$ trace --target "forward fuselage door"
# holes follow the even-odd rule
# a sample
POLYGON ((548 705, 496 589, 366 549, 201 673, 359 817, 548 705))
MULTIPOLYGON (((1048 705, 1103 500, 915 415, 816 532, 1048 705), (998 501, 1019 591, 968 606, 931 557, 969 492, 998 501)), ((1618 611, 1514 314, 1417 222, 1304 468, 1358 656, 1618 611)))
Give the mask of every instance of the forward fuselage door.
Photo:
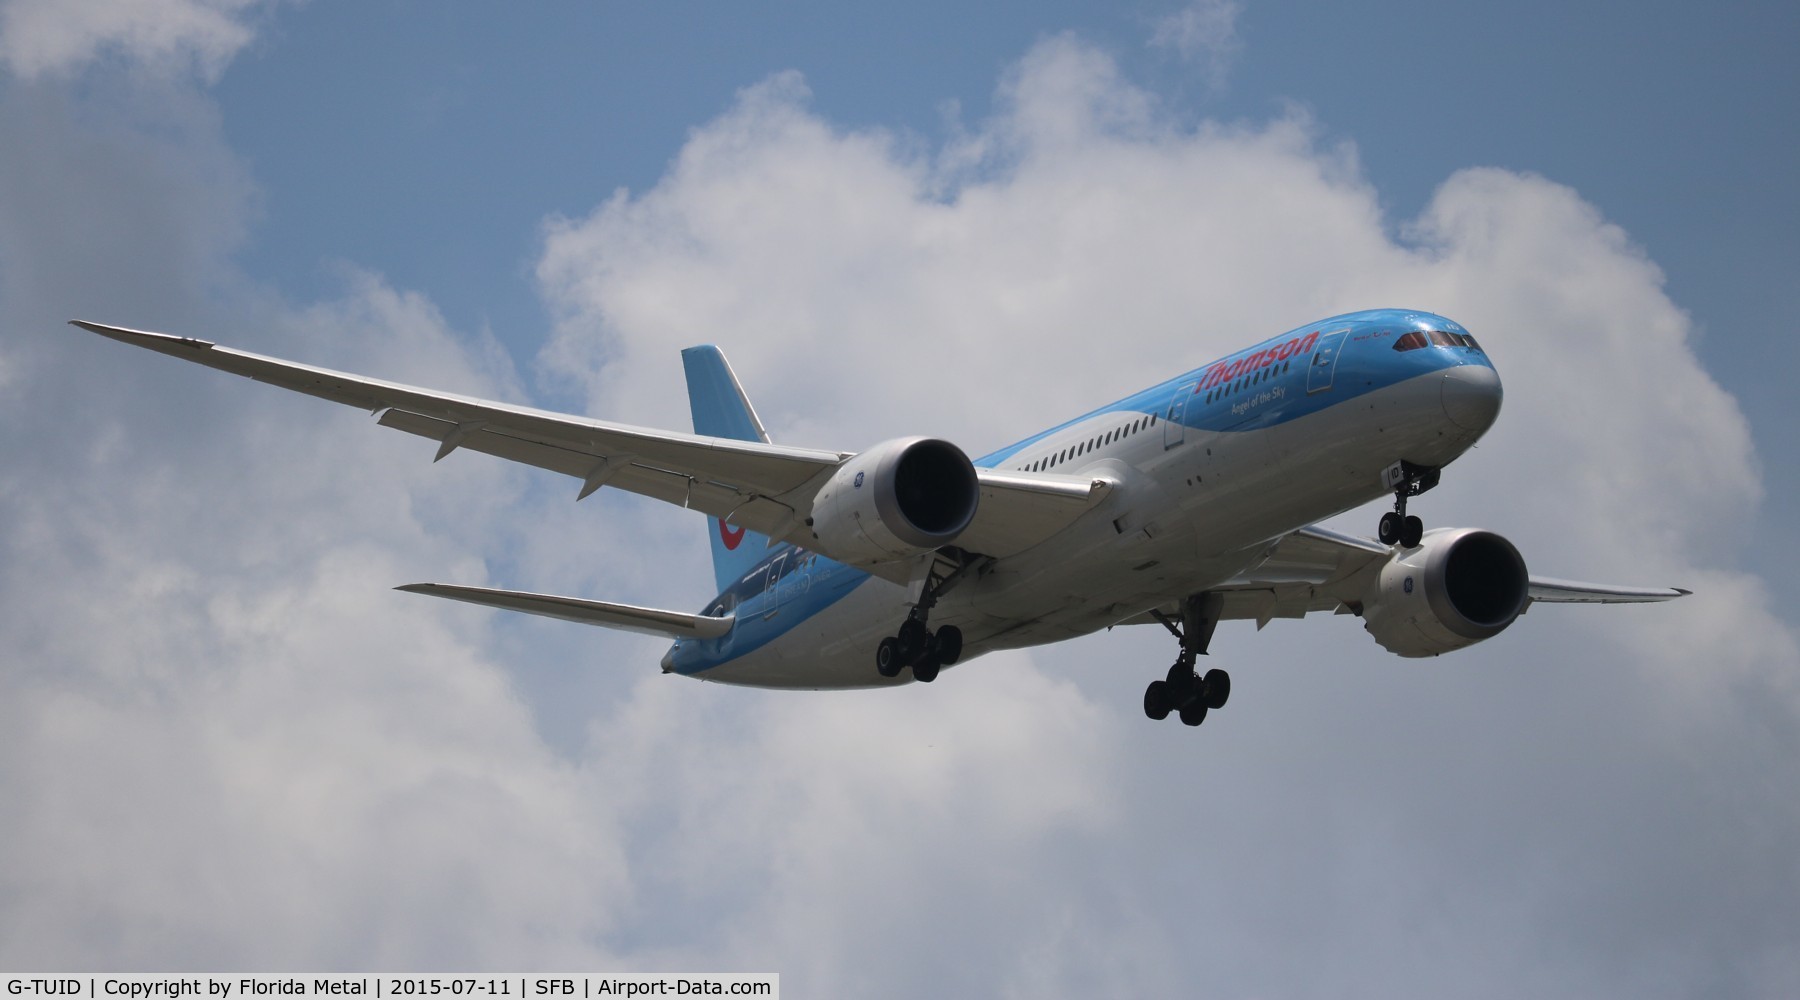
POLYGON ((1335 368, 1349 329, 1340 329, 1322 334, 1311 357, 1307 378, 1307 390, 1308 394, 1329 390, 1333 384, 1335 368))
POLYGON ((793 553, 785 552, 776 557, 770 564, 765 588, 763 616, 765 620, 772 619, 779 613, 781 600, 785 597, 789 588, 783 587, 781 583, 783 571, 793 553))
POLYGON ((1167 406, 1164 418, 1164 441, 1165 449, 1172 448, 1183 443, 1185 435, 1185 412, 1189 402, 1193 398, 1197 388, 1198 382, 1189 382, 1179 387, 1167 406))

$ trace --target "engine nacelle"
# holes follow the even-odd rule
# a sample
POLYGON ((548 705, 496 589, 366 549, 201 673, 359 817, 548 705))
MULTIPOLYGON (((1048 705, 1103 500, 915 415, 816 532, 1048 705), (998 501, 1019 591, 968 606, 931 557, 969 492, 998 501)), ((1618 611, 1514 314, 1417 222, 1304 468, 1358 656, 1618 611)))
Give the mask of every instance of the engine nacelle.
POLYGON ((1364 602, 1365 629, 1387 650, 1405 657, 1433 656, 1463 648, 1498 634, 1511 624, 1526 607, 1529 574, 1517 549, 1501 535, 1478 529, 1434 529, 1414 549, 1397 551, 1381 569, 1364 602))
POLYGON ((950 544, 971 524, 978 505, 980 490, 975 468, 962 450, 947 441, 914 437, 888 441, 869 449, 845 462, 816 496, 812 512, 812 530, 820 541, 820 548, 833 559, 854 564, 875 563, 925 552, 950 544))

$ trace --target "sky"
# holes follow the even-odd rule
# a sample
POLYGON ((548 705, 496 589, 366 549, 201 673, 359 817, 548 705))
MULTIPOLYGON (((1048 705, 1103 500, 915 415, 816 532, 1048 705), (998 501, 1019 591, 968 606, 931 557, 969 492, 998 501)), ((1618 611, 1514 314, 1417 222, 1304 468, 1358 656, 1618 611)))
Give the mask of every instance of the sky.
MULTIPOLYGON (((940 6, 533 4, 233 0, 0 0, 0 926, 0 969, 778 971, 789 995, 1793 997, 1800 986, 1800 693, 1791 327, 1800 275, 1798 12, 1790 5, 1536 4, 1479 12, 1405 1, 1340 9, 1278 1, 940 6), (64 326, 73 317, 178 333, 383 378, 654 426, 687 427, 678 348, 723 345, 776 440, 851 451, 903 434, 944 435, 977 455, 1265 337, 1333 313, 1385 305, 1444 312, 1482 339, 1508 391, 1500 422, 1413 512, 1506 534, 1538 574, 1694 590, 1667 606, 1534 609, 1499 638, 1436 660, 1394 659, 1345 617, 1220 627, 1211 660, 1233 672, 1234 699, 1199 730, 1144 720, 1138 701, 1175 652, 1161 629, 1127 629, 959 664, 936 683, 883 692, 763 693, 659 675, 657 641, 397 594, 394 585, 441 580, 697 609, 713 595, 700 519, 608 490, 576 505, 576 483, 383 431, 362 413, 151 356, 64 326)), ((1375 505, 1330 523, 1371 533, 1375 505)))

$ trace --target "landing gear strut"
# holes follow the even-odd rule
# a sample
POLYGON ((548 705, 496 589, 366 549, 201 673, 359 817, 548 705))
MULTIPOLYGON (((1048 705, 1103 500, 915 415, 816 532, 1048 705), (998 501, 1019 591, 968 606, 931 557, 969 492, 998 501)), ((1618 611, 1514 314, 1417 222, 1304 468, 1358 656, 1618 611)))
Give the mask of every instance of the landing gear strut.
POLYGON ((1403 460, 1387 470, 1385 476, 1395 492, 1395 510, 1383 515, 1378 526, 1378 537, 1382 544, 1391 545, 1398 543, 1406 548, 1416 547, 1420 542, 1424 531, 1422 521, 1416 516, 1406 515, 1407 499, 1426 492, 1437 485, 1440 479, 1439 468, 1419 466, 1403 460))
POLYGON ((1169 670, 1166 678, 1152 681, 1144 694, 1144 711, 1149 719, 1161 721, 1174 711, 1185 725, 1197 726, 1203 723, 1209 710, 1222 708, 1230 698, 1230 675, 1223 669, 1212 668, 1200 676, 1195 669, 1196 656, 1205 655, 1223 608, 1223 597, 1213 592, 1191 596, 1184 600, 1179 624, 1157 611, 1150 612, 1180 641, 1178 660, 1169 670))
POLYGON ((956 553, 948 554, 953 566, 946 572, 939 572, 939 557, 948 553, 933 555, 925 571, 919 599, 895 635, 882 639, 876 651, 876 668, 883 677, 897 677, 902 669, 911 666, 916 681, 926 684, 936 679, 941 668, 958 662, 963 646, 962 633, 956 625, 946 625, 932 632, 927 625, 929 613, 941 595, 966 575, 976 563, 956 553))

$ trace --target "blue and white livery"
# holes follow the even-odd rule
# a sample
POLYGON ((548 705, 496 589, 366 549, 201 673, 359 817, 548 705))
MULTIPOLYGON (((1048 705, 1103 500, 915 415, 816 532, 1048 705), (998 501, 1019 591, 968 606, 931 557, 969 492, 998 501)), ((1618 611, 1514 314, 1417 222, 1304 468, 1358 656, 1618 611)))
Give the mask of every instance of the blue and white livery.
POLYGON ((942 669, 992 650, 1050 643, 1118 625, 1160 624, 1178 640, 1176 663, 1145 689, 1145 714, 1198 725, 1230 697, 1226 670, 1195 671, 1219 620, 1294 618, 1317 612, 1357 614, 1375 641, 1400 656, 1435 656, 1498 635, 1534 602, 1618 603, 1672 600, 1687 591, 1574 583, 1531 576, 1517 548, 1496 533, 1468 528, 1427 530, 1406 508, 1497 419, 1502 382, 1482 347, 1456 322, 1427 312, 1385 309, 1336 316, 1280 335, 973 460, 948 440, 902 437, 853 453, 774 445, 722 352, 709 345, 683 351, 695 433, 652 430, 437 392, 223 348, 211 342, 77 321, 76 325, 114 339, 378 413, 378 423, 439 442, 438 459, 461 447, 548 469, 580 480, 577 500, 610 485, 707 514, 718 596, 697 614, 577 598, 444 584, 414 584, 400 590, 673 638, 663 671, 725 683, 780 688, 876 687, 936 679, 942 669), (1387 495, 1395 499, 1372 540, 1319 529, 1316 522, 1387 495))

